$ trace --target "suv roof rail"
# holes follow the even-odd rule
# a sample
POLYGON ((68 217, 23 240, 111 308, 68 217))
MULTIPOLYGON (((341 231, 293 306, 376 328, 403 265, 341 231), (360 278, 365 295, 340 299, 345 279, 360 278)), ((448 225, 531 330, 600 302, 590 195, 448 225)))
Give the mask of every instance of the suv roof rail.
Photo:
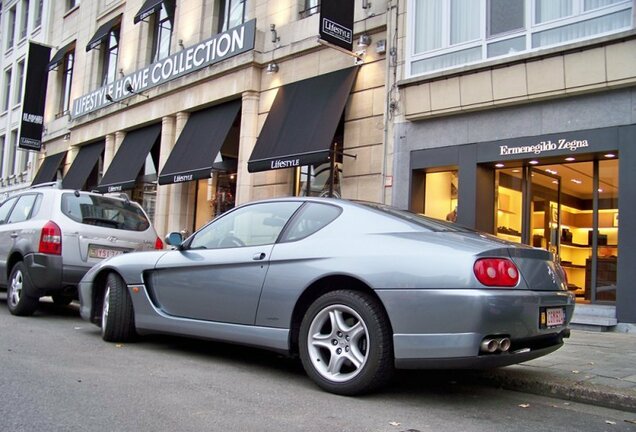
POLYGON ((59 189, 62 189, 62 184, 61 180, 57 180, 59 181, 40 183, 41 184, 31 185, 30 187, 31 189, 35 188, 52 187, 59 189))

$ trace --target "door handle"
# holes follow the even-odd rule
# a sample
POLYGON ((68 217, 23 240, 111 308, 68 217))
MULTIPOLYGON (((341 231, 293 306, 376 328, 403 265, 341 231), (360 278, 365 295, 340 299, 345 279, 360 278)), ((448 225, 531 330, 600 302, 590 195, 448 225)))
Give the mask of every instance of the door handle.
POLYGON ((264 252, 260 252, 262 253, 258 253, 254 254, 253 259, 255 261, 260 261, 265 259, 266 255, 264 252))

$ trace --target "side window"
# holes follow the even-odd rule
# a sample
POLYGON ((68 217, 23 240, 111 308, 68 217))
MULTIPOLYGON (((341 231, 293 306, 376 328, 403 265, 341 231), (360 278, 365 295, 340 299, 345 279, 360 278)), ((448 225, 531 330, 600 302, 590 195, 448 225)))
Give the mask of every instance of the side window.
POLYGON ((231 212, 209 224, 196 233, 190 245, 190 249, 211 249, 262 245, 274 243, 290 218, 302 203, 296 202, 275 202, 250 205, 231 212))
POLYGON ((3 203, 0 207, 0 224, 4 224, 5 223, 10 212, 13 206, 17 200, 17 198, 11 198, 3 203))
POLYGON ((29 219, 36 197, 35 193, 21 196, 12 211, 7 223, 15 223, 24 221, 29 219))
POLYGON ((295 218, 291 225, 284 235, 282 241, 293 241, 301 239, 313 234, 327 225, 337 218, 341 213, 341 209, 335 206, 326 204, 312 203, 308 203, 301 211, 299 215, 295 218))

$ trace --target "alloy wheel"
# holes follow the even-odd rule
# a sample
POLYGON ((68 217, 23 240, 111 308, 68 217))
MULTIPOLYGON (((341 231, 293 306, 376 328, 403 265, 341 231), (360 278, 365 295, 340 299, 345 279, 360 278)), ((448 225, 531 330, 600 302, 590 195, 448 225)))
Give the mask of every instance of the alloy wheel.
POLYGON ((357 376, 363 369, 368 358, 369 334, 366 324, 359 314, 350 307, 340 304, 326 306, 316 315, 311 323, 307 337, 307 343, 310 361, 320 375, 331 382, 345 382, 357 376))
POLYGON ((101 320, 101 323, 102 335, 105 333, 109 311, 109 307, 110 301, 109 303, 110 291, 110 286, 107 286, 104 294, 103 301, 101 320))
POLYGON ((17 307, 19 303, 22 293, 24 281, 24 277, 21 271, 19 270, 15 272, 14 278, 12 278, 7 297, 12 307, 17 307))

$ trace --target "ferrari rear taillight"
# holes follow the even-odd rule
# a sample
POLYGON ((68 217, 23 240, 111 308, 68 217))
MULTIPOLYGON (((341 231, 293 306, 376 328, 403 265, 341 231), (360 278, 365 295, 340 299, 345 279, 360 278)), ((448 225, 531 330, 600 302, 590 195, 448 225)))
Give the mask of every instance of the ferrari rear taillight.
POLYGON ((158 250, 162 250, 164 247, 163 241, 158 237, 157 236, 155 243, 155 249, 158 250))
POLYGON ((42 227, 39 245, 38 249, 40 253, 56 255, 61 255, 62 245, 62 235, 59 226, 52 221, 49 221, 42 227))
POLYGON ((516 286, 519 280, 519 273, 517 268, 511 260, 504 258, 483 258, 477 260, 474 265, 474 273, 476 277, 483 285, 493 287, 512 287, 516 286))

